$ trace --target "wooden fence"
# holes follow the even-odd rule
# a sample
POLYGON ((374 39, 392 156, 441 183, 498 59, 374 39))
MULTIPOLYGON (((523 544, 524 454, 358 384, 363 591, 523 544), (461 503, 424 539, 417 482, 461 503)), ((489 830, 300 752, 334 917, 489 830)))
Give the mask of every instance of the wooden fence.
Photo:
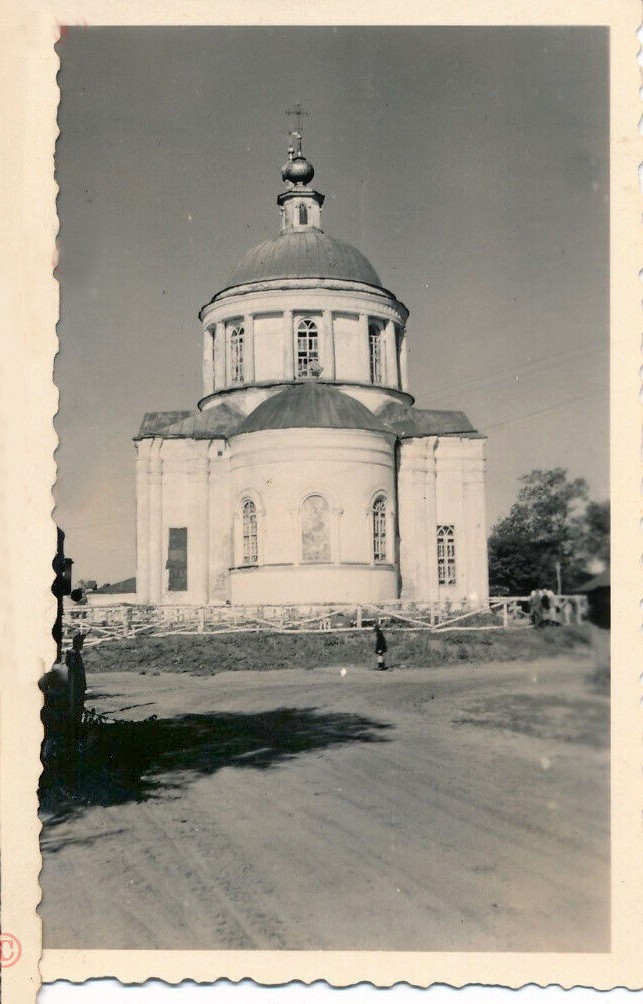
MULTIPOLYGON (((483 606, 473 606, 463 602, 410 603, 405 601, 390 601, 378 604, 265 605, 254 607, 155 605, 124 604, 101 607, 80 606, 66 608, 63 621, 63 645, 68 647, 74 634, 80 631, 86 635, 85 646, 94 646, 108 641, 145 635, 156 637, 203 634, 216 635, 256 632, 288 633, 319 632, 333 633, 371 630, 378 620, 384 627, 405 630, 441 632, 451 630, 489 630, 530 626, 528 597, 493 597, 483 606)), ((580 623, 586 612, 586 597, 578 595, 558 597, 562 623, 580 623)))

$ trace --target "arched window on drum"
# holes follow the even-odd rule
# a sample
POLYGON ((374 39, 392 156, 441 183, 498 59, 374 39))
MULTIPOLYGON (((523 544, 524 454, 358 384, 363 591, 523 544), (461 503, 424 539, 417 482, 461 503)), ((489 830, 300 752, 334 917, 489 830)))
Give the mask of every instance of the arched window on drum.
POLYGON ((386 498, 382 495, 375 497, 372 506, 372 543, 373 559, 375 563, 387 562, 387 523, 386 498))
POLYGON ((304 204, 300 204, 298 208, 298 212, 299 222, 300 225, 308 225, 308 213, 307 208, 304 204))
POLYGON ((250 499, 246 499, 242 505, 243 566, 248 566, 257 565, 258 561, 258 537, 256 504, 250 499))
POLYGON ((312 318, 302 318, 297 325, 297 377, 302 378, 319 376, 320 371, 319 360, 319 333, 317 324, 312 318))
POLYGON ((229 329, 228 335, 230 362, 230 384, 240 384, 244 382, 244 327, 240 324, 236 324, 229 329))
POLYGON ((368 327, 369 347, 369 358, 370 380, 372 384, 380 384, 384 383, 383 342, 383 333, 381 325, 376 322, 371 322, 368 327))

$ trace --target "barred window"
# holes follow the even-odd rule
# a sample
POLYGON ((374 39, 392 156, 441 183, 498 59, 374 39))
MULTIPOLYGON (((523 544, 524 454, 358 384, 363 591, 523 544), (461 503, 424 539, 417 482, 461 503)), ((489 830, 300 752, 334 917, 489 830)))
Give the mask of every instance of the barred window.
POLYGON ((299 378, 319 375, 319 336, 317 324, 311 318, 304 318, 297 324, 297 374, 299 378))
POLYGON ((386 499, 382 496, 378 496, 374 501, 372 507, 372 527, 373 557, 375 562, 385 562, 387 559, 387 537, 386 514, 386 499))
POLYGON ((439 585, 456 585, 456 579, 455 530, 454 525, 439 525, 437 528, 437 547, 438 579, 439 585))
POLYGON ((369 340, 369 354, 370 376, 371 383, 378 384, 383 383, 384 377, 383 370, 382 347, 382 329, 377 323, 371 323, 368 328, 369 340))
POLYGON ((242 511, 243 555, 243 565, 256 565, 258 562, 258 545, 257 516, 255 503, 251 499, 247 499, 243 502, 242 511))
POLYGON ((168 573, 168 591, 187 591, 187 527, 169 528, 168 541, 168 556, 166 566, 168 573))
POLYGON ((308 217, 307 208, 304 204, 300 204, 298 208, 299 218, 299 225, 308 225, 308 217))
POLYGON ((242 325, 234 325, 229 332, 230 366, 230 382, 234 384, 244 383, 244 329, 242 325))

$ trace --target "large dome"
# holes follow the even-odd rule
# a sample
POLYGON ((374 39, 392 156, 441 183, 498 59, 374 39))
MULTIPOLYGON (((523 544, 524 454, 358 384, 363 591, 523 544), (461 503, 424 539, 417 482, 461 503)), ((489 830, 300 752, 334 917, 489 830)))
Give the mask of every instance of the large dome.
POLYGON ((356 281, 380 287, 381 283, 378 275, 364 255, 351 245, 330 237, 317 228, 298 231, 290 231, 261 243, 247 253, 229 276, 226 287, 234 286, 267 279, 286 278, 332 278, 356 281))

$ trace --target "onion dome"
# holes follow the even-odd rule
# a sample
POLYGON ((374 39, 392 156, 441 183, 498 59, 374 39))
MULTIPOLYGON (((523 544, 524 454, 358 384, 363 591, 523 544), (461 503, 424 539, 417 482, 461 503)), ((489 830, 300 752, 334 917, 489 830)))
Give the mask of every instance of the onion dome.
POLYGON ((311 381, 299 383, 295 384, 269 398, 257 407, 236 429, 235 435, 267 430, 310 428, 356 429, 384 433, 389 432, 364 404, 331 386, 311 381))
POLYGON ((282 179, 293 184, 300 184, 304 186, 308 185, 313 179, 314 175, 314 169, 312 165, 302 153, 298 152, 295 156, 291 156, 292 148, 289 149, 289 159, 282 169, 282 179))
POLYGON ((331 237, 319 229, 287 230, 274 238, 265 241, 248 251, 230 275, 226 283, 227 287, 268 279, 285 278, 332 278, 361 282, 381 288, 380 278, 368 259, 357 249, 351 245, 331 237))

